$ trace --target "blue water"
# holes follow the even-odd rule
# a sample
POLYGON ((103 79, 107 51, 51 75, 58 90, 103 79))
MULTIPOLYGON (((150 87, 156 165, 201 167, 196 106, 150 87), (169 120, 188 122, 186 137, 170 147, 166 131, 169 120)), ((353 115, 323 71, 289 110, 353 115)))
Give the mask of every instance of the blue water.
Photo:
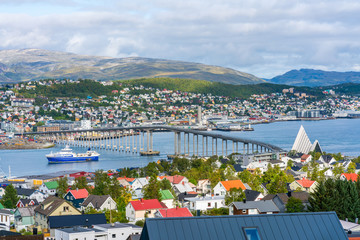
MULTIPOLYGON (((170 132, 164 132, 160 133, 154 133, 154 150, 158 150, 161 152, 160 156, 148 157, 142 157, 137 154, 128 153, 106 150, 95 150, 101 154, 98 162, 75 163, 59 164, 49 164, 45 156, 51 151, 56 152, 65 146, 60 145, 50 149, 18 150, 0 150, 0 168, 7 173, 10 165, 12 174, 18 176, 30 174, 40 174, 65 170, 75 170, 94 171, 98 169, 115 169, 125 167, 141 167, 145 166, 150 162, 155 161, 161 158, 166 158, 166 154, 174 154, 174 148, 173 144, 174 138, 174 134, 170 132)), ((218 132, 223 134, 253 139, 273 144, 290 151, 300 126, 303 125, 312 143, 317 139, 324 151, 332 153, 340 152, 349 156, 360 156, 360 119, 336 119, 338 120, 314 121, 297 121, 279 122, 267 124, 253 125, 255 131, 249 132, 218 132)), ((79 147, 71 147, 76 152, 83 152, 87 149, 79 147)), ((218 155, 221 151, 221 140, 218 143, 218 155)), ((211 140, 209 137, 209 156, 210 154, 211 140)), ((228 149, 232 149, 232 145, 229 141, 228 149)), ((190 153, 192 154, 193 147, 190 144, 190 153)), ((198 154, 202 153, 201 147, 198 154)), ((190 136, 190 142, 192 142, 192 136, 190 136)), ((202 141, 201 136, 198 142, 202 141)))

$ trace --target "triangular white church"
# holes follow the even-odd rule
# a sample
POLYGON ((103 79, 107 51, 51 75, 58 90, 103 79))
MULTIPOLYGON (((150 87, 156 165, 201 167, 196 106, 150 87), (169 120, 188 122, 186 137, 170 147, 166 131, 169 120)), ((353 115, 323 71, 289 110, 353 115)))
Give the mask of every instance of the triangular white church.
POLYGON ((291 150, 296 150, 294 151, 306 154, 307 154, 312 151, 319 152, 323 153, 322 152, 322 150, 318 141, 319 140, 314 140, 316 141, 312 144, 307 135, 303 126, 301 124, 301 126, 298 133, 292 148, 291 150))

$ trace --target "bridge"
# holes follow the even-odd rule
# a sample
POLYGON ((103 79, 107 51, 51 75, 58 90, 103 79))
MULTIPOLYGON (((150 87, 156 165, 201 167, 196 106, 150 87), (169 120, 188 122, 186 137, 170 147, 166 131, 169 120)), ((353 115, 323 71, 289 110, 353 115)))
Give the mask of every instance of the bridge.
POLYGON ((107 128, 84 130, 73 130, 42 132, 27 132, 19 135, 29 136, 33 135, 38 136, 42 136, 48 140, 55 143, 64 144, 75 146, 95 148, 126 152, 139 153, 143 155, 155 155, 156 151, 153 150, 153 132, 160 131, 169 131, 174 132, 174 155, 177 156, 181 155, 190 156, 192 147, 192 155, 199 156, 205 156, 216 155, 220 152, 219 147, 219 141, 221 141, 221 155, 228 155, 228 150, 232 153, 241 153, 245 154, 271 152, 285 152, 281 148, 271 144, 259 141, 243 138, 223 135, 218 133, 206 131, 201 131, 184 127, 178 127, 163 125, 152 125, 148 126, 107 128), (228 145, 228 143, 232 144, 231 149, 228 145))

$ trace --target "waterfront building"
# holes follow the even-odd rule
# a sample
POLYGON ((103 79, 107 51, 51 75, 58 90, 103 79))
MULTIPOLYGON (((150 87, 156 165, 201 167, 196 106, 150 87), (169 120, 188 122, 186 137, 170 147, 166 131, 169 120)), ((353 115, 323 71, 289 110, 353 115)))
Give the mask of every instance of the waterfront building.
POLYGON ((309 139, 307 135, 303 126, 301 124, 301 126, 298 133, 292 148, 291 150, 293 150, 300 153, 307 154, 312 151, 318 152, 322 152, 319 142, 317 140, 312 144, 309 139))

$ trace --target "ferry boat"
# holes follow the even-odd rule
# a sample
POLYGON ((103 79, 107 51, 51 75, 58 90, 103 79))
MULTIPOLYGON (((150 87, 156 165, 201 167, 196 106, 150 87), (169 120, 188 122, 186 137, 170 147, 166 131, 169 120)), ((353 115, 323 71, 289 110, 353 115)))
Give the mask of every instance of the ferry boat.
POLYGON ((49 163, 67 163, 80 162, 97 161, 99 160, 99 156, 100 154, 94 151, 90 151, 90 147, 86 153, 73 153, 69 146, 67 146, 59 152, 55 153, 50 152, 52 153, 46 155, 47 158, 49 163))

